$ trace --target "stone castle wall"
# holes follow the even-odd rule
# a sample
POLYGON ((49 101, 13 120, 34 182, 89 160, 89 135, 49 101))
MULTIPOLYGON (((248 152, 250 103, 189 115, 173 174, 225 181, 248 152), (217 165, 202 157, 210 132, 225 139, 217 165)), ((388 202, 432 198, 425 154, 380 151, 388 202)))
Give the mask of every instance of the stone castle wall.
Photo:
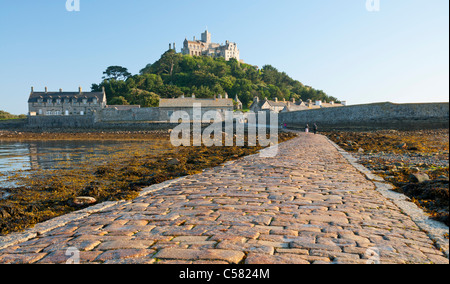
POLYGON ((375 104, 358 105, 335 108, 327 108, 294 112, 280 113, 279 119, 280 123, 286 123, 288 127, 297 128, 304 128, 307 123, 311 126, 315 123, 322 129, 353 129, 357 128, 390 129, 410 129, 433 128, 448 128, 449 124, 449 103, 400 104, 386 103, 379 103, 375 104))
POLYGON ((160 121, 160 109, 156 107, 157 108, 139 108, 127 110, 118 110, 113 108, 111 109, 104 109, 96 114, 96 121, 98 122, 135 121, 160 121))

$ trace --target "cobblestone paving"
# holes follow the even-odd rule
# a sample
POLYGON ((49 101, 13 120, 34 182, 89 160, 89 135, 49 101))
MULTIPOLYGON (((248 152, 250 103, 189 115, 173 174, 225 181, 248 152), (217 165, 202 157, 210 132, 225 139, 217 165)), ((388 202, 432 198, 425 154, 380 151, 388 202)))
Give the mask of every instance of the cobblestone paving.
POLYGON ((226 264, 230 263, 267 264, 385 263, 449 263, 448 258, 434 246, 433 241, 406 215, 395 205, 375 190, 374 184, 358 171, 322 136, 301 134, 299 138, 281 144, 279 154, 274 158, 262 158, 256 155, 232 162, 196 175, 177 180, 164 189, 148 192, 131 202, 120 202, 100 210, 80 213, 77 218, 58 228, 39 232, 0 250, 0 263, 66 263, 71 257, 69 248, 73 247, 80 251, 80 263, 165 263, 226 264))

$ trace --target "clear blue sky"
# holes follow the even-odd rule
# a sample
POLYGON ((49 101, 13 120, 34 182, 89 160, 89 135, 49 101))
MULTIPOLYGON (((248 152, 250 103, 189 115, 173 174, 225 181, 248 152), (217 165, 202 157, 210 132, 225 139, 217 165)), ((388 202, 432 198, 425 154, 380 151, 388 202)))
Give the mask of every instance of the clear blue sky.
POLYGON ((351 104, 391 101, 399 103, 418 102, 448 102, 449 84, 449 0, 380 0, 380 12, 366 11, 366 0, 231 0, 227 1, 185 0, 80 0, 80 12, 67 12, 65 0, 0 0, 0 109, 18 114, 27 112, 27 100, 32 86, 41 91, 46 86, 51 90, 74 91, 80 86, 89 91, 92 83, 100 83, 103 71, 110 65, 122 65, 135 74, 148 63, 154 63, 167 48, 170 42, 176 42, 179 51, 185 38, 199 37, 207 26, 214 42, 222 43, 228 40, 238 43, 242 58, 248 63, 260 66, 270 64, 294 78, 351 104))

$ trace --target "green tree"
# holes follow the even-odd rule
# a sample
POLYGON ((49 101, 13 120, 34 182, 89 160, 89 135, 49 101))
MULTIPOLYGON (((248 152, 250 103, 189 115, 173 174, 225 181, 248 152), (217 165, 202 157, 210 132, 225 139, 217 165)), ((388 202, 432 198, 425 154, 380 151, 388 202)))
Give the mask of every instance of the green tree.
POLYGON ((226 61, 222 58, 215 58, 204 56, 192 56, 179 54, 172 50, 168 50, 155 62, 147 65, 140 70, 140 74, 131 76, 126 68, 119 66, 110 66, 104 73, 104 80, 99 84, 92 84, 91 91, 100 91, 105 88, 108 102, 137 104, 143 106, 155 105, 155 98, 175 98, 184 94, 188 95, 195 94, 200 98, 211 98, 215 95, 227 93, 233 98, 238 95, 244 106, 248 107, 255 97, 273 99, 278 98, 279 100, 286 99, 320 100, 327 101, 333 100, 339 102, 336 98, 328 96, 325 92, 315 89, 289 77, 285 72, 281 72, 271 65, 266 65, 261 69, 255 66, 239 62, 234 59, 226 61))
POLYGON ((127 68, 120 66, 111 66, 107 68, 105 72, 102 73, 106 76, 104 76, 103 79, 110 80, 108 79, 120 80, 124 80, 129 79, 127 78, 131 76, 131 73, 129 73, 127 68))
POLYGON ((118 96, 120 97, 115 97, 110 100, 109 104, 112 105, 129 105, 128 101, 122 96, 118 96))
POLYGON ((131 90, 129 96, 131 104, 138 105, 142 107, 157 107, 159 104, 160 97, 156 94, 152 92, 147 91, 138 89, 134 88, 136 89, 131 90))

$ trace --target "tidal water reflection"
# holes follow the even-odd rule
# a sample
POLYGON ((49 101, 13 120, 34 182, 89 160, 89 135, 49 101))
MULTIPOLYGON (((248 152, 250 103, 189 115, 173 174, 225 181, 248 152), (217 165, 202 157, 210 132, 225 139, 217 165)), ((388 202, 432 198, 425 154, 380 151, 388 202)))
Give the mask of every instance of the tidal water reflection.
POLYGON ((162 150, 161 144, 164 142, 156 141, 138 141, 54 141, 20 142, 0 142, 0 187, 11 186, 4 184, 9 176, 18 172, 42 169, 59 169, 81 167, 86 163, 101 163, 110 156, 117 152, 133 149, 141 149, 145 150, 157 149, 162 150))

